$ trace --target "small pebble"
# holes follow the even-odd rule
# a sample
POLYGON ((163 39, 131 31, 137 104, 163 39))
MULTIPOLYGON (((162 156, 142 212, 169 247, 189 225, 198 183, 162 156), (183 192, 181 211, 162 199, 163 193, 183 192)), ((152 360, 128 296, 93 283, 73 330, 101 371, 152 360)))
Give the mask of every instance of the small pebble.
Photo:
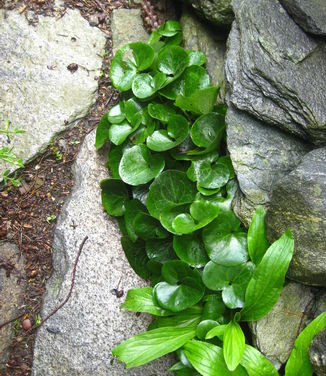
POLYGON ((25 331, 27 331, 31 329, 32 325, 30 319, 24 319, 22 323, 22 326, 25 331))

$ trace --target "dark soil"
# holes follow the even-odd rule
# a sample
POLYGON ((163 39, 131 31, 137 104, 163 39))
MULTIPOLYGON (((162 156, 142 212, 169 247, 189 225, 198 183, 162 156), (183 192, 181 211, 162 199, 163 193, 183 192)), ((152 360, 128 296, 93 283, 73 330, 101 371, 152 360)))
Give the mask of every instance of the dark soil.
MULTIPOLYGON (((55 8, 53 0, 17 1, 6 1, 0 0, 0 8, 11 9, 19 9, 31 23, 37 23, 37 15, 47 15, 57 17, 63 17, 66 8, 77 8, 86 19, 96 16, 98 22, 97 26, 107 35, 108 39, 106 48, 107 54, 104 59, 102 68, 103 74, 99 79, 99 91, 98 98, 89 115, 74 128, 56 138, 43 154, 27 165, 19 175, 23 184, 18 188, 10 186, 0 188, 0 241, 9 241, 15 243, 26 260, 26 266, 27 286, 24 298, 24 304, 20 309, 20 318, 14 323, 8 324, 15 326, 15 338, 12 346, 10 358, 5 369, 0 371, 0 376, 30 376, 33 358, 33 349, 36 331, 24 331, 22 327, 22 319, 29 318, 34 326, 39 317, 46 281, 50 278, 52 271, 52 242, 57 218, 66 199, 70 195, 74 182, 71 168, 86 134, 94 129, 105 112, 119 100, 119 94, 112 86, 108 72, 112 55, 112 46, 110 24, 110 16, 113 9, 137 7, 133 1, 123 0, 65 0, 63 9, 58 12, 55 8)), ((171 3, 163 0, 152 5, 148 0, 143 2, 142 7, 146 28, 150 30, 165 19, 171 16, 171 3)))

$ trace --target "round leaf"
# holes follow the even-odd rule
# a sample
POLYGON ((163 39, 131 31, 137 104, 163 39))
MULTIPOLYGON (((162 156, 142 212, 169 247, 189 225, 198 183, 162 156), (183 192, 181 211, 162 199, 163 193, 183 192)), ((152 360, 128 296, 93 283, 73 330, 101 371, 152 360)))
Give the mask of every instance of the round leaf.
POLYGON ((164 83, 166 79, 165 75, 161 73, 157 73, 154 77, 148 73, 140 73, 142 74, 137 74, 134 79, 132 85, 132 90, 134 95, 139 98, 142 99, 150 97, 158 90, 161 88, 164 83))
POLYGON ((228 181, 230 177, 230 172, 228 167, 224 164, 218 162, 216 163, 210 163, 209 161, 205 161, 199 166, 198 179, 198 185, 206 189, 216 189, 220 188, 225 185, 228 181))
POLYGON ((241 266, 225 266, 217 264, 213 261, 209 261, 206 265, 203 271, 203 276, 202 276, 205 286, 212 290, 217 291, 222 290, 229 285, 229 284, 241 270, 241 266))
POLYGON ((206 339, 206 335, 210 330, 219 325, 220 324, 216 321, 212 320, 207 319, 209 320, 204 320, 200 322, 196 329, 196 337, 197 337, 202 340, 206 339))
POLYGON ((202 316, 202 320, 206 320, 209 319, 216 321, 220 324, 224 324, 225 322, 225 314, 226 308, 224 303, 223 303, 221 295, 213 294, 215 295, 209 295, 205 296, 205 303, 202 316))
POLYGON ((152 155, 145 145, 136 145, 129 149, 125 150, 121 159, 119 167, 119 173, 122 180, 126 183, 134 186, 137 185, 144 184, 155 178, 163 170, 165 162, 162 155, 152 155))
POLYGON ((116 105, 111 108, 108 114, 108 120, 113 124, 118 124, 122 122, 125 118, 126 116, 124 112, 124 109, 123 102, 120 102, 120 103, 116 105))
POLYGON ((181 260, 194 267, 203 267, 208 261, 208 257, 202 241, 197 232, 192 234, 179 236, 174 236, 173 243, 173 247, 177 255, 181 260))
POLYGON ((139 212, 134 219, 134 226, 136 235, 145 240, 152 239, 162 239, 168 237, 168 232, 163 229, 159 221, 148 214, 143 212, 139 212))
POLYGON ((117 145, 121 145, 127 138, 136 128, 134 128, 126 121, 123 122, 119 124, 112 124, 109 129, 109 138, 113 144, 117 145))
POLYGON ((195 51, 187 50, 189 61, 188 65, 191 66, 200 66, 205 64, 206 63, 206 59, 205 54, 200 51, 195 51))
POLYGON ((125 205, 128 199, 128 192, 125 185, 121 180, 117 179, 105 179, 100 182, 101 192, 102 204, 107 213, 113 216, 122 216, 125 211, 125 205))
POLYGON ((173 46, 166 48, 161 51, 158 56, 157 65, 159 70, 167 75, 171 75, 175 76, 181 74, 183 70, 187 67, 188 63, 188 55, 184 49, 178 46, 173 46))
POLYGON ((181 30, 181 26, 179 22, 172 20, 167 20, 164 25, 160 26, 157 30, 157 31, 161 36, 170 37, 174 36, 175 35, 181 30))
POLYGON ((125 61, 123 57, 124 57, 124 49, 118 50, 113 59, 110 68, 110 77, 114 86, 121 91, 127 91, 131 89, 132 84, 133 80, 137 73, 137 69, 134 63, 129 59, 125 61))
POLYGON ((146 242, 146 252, 149 259, 158 262, 163 263, 173 259, 177 258, 172 245, 171 239, 151 239, 147 241, 146 242))
POLYGON ((175 111, 172 107, 165 105, 157 103, 150 103, 148 106, 148 112, 151 117, 157 119, 161 122, 164 123, 168 123, 169 120, 172 115, 175 115, 175 111))
POLYGON ((135 43, 130 43, 126 46, 132 51, 133 59, 137 68, 138 71, 142 71, 149 68, 152 64, 154 60, 154 52, 153 48, 146 43, 142 42, 133 42, 135 43))

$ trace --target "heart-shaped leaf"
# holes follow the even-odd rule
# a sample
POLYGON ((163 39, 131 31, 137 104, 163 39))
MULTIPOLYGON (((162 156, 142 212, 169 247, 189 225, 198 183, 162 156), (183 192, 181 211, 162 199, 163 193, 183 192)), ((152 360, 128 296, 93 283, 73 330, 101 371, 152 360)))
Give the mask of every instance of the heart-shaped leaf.
POLYGON ((224 303, 220 294, 215 294, 213 295, 208 295, 203 299, 205 303, 202 316, 202 320, 212 320, 216 321, 220 324, 224 324, 225 322, 225 315, 226 307, 224 303))
POLYGON ((166 76, 163 73, 159 72, 154 75, 148 74, 150 73, 145 73, 137 74, 134 79, 132 85, 132 90, 134 95, 138 98, 142 99, 150 97, 157 91, 161 88, 166 80, 166 76))
POLYGON ((149 259, 157 262, 164 263, 170 260, 177 259, 176 255, 174 251, 171 239, 151 239, 147 241, 146 242, 146 252, 149 259))
POLYGON ((162 266, 162 275, 166 282, 159 282, 154 288, 154 295, 160 306, 173 312, 179 312, 199 302, 203 296, 204 292, 204 286, 201 280, 200 273, 196 270, 189 267, 186 263, 177 260, 169 261, 162 266))
POLYGON ((134 220, 134 224, 135 232, 137 236, 144 240, 155 239, 163 239, 168 237, 169 235, 167 231, 163 229, 159 221, 148 214, 143 212, 136 213, 134 220))
POLYGON ((121 180, 117 179, 112 179, 108 178, 101 181, 100 184, 101 190, 102 204, 107 213, 113 216, 122 216, 125 211, 125 205, 128 200, 128 192, 125 185, 121 180))
POLYGON ((144 184, 150 181, 156 177, 164 168, 164 164, 165 164, 163 156, 158 154, 154 155, 150 153, 150 152, 145 145, 136 145, 129 149, 125 150, 122 156, 119 167, 119 173, 123 181, 128 184, 133 185, 137 185, 144 184))
POLYGON ((219 89, 215 87, 209 87, 199 90, 198 90, 191 95, 187 97, 178 95, 175 102, 175 105, 184 111, 188 111, 197 114, 206 114, 212 112, 214 105, 216 101, 219 89))
POLYGON ((203 240, 208 254, 211 260, 221 265, 228 266, 233 266, 242 264, 248 260, 248 256, 246 234, 240 228, 241 222, 236 217, 232 211, 222 211, 218 217, 203 230, 203 240))
POLYGON ((173 46, 162 49, 158 55, 157 64, 158 69, 163 73, 167 75, 177 76, 181 74, 188 64, 188 55, 184 49, 178 46, 173 46))
POLYGON ((173 247, 177 255, 181 260, 194 267, 203 267, 209 260, 204 246, 201 238, 198 233, 191 233, 193 234, 178 236, 174 236, 173 243, 173 247))
POLYGON ((230 175, 229 168, 224 164, 218 162, 214 163, 210 163, 209 161, 204 161, 200 166, 198 176, 198 185, 204 188, 209 189, 218 189, 225 185, 229 181, 230 175))
POLYGON ((127 138, 132 132, 134 132, 137 127, 133 128, 127 121, 123 121, 122 123, 118 124, 112 124, 109 129, 109 138, 113 144, 117 145, 121 145, 127 138))
POLYGON ((130 48, 126 47, 117 51, 112 61, 110 68, 110 77, 115 88, 121 91, 127 91, 131 89, 132 83, 137 73, 137 68, 133 62, 129 59, 124 60, 124 54, 130 48))
POLYGON ((168 150, 173 148, 183 142, 187 136, 189 131, 189 127, 186 118, 181 115, 173 115, 169 118, 168 123, 167 130, 159 130, 155 131, 152 135, 147 138, 147 145, 151 150, 159 152, 168 150))
POLYGON ((148 112, 151 117, 158 120, 163 123, 166 124, 170 120, 171 116, 175 115, 175 111, 172 107, 158 103, 150 103, 148 106, 148 112))

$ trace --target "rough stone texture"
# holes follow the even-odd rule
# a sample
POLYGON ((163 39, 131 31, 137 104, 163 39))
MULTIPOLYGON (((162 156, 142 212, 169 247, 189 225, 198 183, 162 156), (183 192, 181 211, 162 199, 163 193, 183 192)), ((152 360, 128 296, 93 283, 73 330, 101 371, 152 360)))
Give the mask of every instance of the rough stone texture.
POLYGON ((148 38, 148 34, 144 28, 141 16, 141 9, 116 9, 112 11, 112 15, 111 26, 112 34, 113 54, 121 47, 125 44, 129 43, 133 41, 146 41, 148 38))
POLYGON ((268 359, 270 359, 278 370, 284 362, 285 363, 289 356, 298 333, 298 330, 303 329, 306 322, 302 317, 304 312, 312 306, 314 297, 309 287, 296 283, 291 282, 284 287, 280 298, 270 313, 262 319, 251 324, 254 342, 257 347, 268 359))
POLYGON ((280 0, 282 4, 293 18, 297 24, 299 24, 306 32, 318 35, 325 36, 326 34, 326 2, 323 0, 280 0))
POLYGON ((204 24, 198 19, 186 8, 184 8, 183 14, 180 20, 182 27, 184 39, 184 46, 188 49, 202 51, 206 56, 206 68, 212 80, 212 85, 217 85, 224 81, 224 62, 226 46, 226 35, 222 32, 213 31, 209 26, 204 24))
POLYGON ((186 2, 190 4, 201 17, 203 17, 212 23, 218 26, 223 27, 229 27, 234 19, 234 15, 231 4, 231 0, 186 0, 186 2))
POLYGON ((271 240, 278 238, 287 228, 290 228, 295 240, 295 250, 288 273, 289 278, 299 281, 306 284, 326 286, 326 166, 326 148, 316 149, 305 155, 301 163, 289 174, 278 182, 274 188, 269 210, 266 217, 268 235, 271 240))
POLYGON ((326 376, 326 329, 324 329, 315 336, 309 348, 309 354, 310 360, 314 368, 316 376, 326 376))
MULTIPOLYGON (((74 125, 75 121, 85 116, 96 98, 98 83, 95 79, 100 71, 106 38, 100 30, 89 26, 88 22, 80 15, 79 11, 67 9, 65 16, 57 20, 53 17, 38 16, 39 21, 36 26, 29 25, 24 15, 13 11, 6 11, 6 18, 4 11, 0 9, 0 126, 3 127, 4 119, 9 119, 12 124, 27 131, 22 135, 17 135, 11 144, 16 154, 22 157, 25 162, 29 161, 42 151, 48 144, 52 137, 74 125), (66 67, 73 63, 78 64, 79 68, 75 73, 71 73, 66 67)), ((7 144, 6 136, 0 134, 0 147, 7 144)), ((0 172, 4 170, 4 165, 0 165, 0 172)))
POLYGON ((282 131, 275 127, 269 126, 241 111, 236 110, 231 104, 228 109, 226 118, 227 128, 227 143, 232 163, 236 173, 240 188, 233 203, 236 214, 248 227, 253 213, 258 205, 263 205, 267 208, 270 201, 273 188, 276 182, 283 177, 299 164, 302 158, 309 150, 307 146, 298 139, 282 131))
POLYGON ((258 2, 254 0, 236 0, 232 2, 236 17, 229 37, 226 64, 226 78, 228 83, 230 95, 229 99, 238 109, 245 110, 261 120, 278 126, 301 137, 306 138, 319 145, 326 144, 326 80, 326 43, 320 40, 316 40, 309 36, 295 23, 277 0, 262 0, 258 2))
MULTIPOLYGON (((24 260, 16 246, 11 243, 5 242, 0 244, 0 262, 6 264, 10 264, 14 269, 8 273, 4 267, 0 267, 0 324, 10 320, 19 314, 19 308, 23 303, 24 292, 25 290, 24 260)), ((13 327, 12 325, 8 325, 0 329, 0 369, 5 367, 10 353, 10 348, 14 334, 13 327)))
POLYGON ((119 307, 124 299, 119 299, 110 292, 120 283, 119 288, 127 292, 129 288, 145 286, 145 282, 135 275, 124 255, 120 242, 120 232, 117 222, 104 213, 101 203, 99 181, 109 175, 104 167, 107 156, 107 150, 99 155, 94 148, 95 136, 94 130, 85 140, 74 167, 75 185, 69 201, 65 205, 58 220, 53 247, 54 273, 48 284, 42 311, 43 317, 62 301, 68 292, 71 281, 71 273, 79 246, 84 237, 88 234, 89 238, 85 245, 78 265, 74 288, 70 301, 40 328, 36 340, 32 376, 78 376, 101 375, 119 376, 124 375, 143 376, 168 375, 167 369, 171 366, 171 359, 167 357, 135 370, 124 370, 123 364, 111 363, 113 347, 130 336, 145 331, 151 320, 149 316, 141 314, 138 318, 135 313, 120 312, 119 307))

